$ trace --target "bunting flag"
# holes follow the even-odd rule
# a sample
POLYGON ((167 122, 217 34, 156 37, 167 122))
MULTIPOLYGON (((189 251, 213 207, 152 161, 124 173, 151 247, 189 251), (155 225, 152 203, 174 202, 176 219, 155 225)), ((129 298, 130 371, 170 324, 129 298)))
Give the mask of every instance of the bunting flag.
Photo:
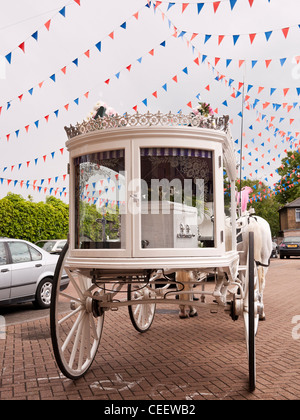
MULTIPOLYGON (((40 89, 44 86, 46 81, 50 80, 55 83, 57 82, 57 76, 62 74, 67 75, 68 74, 67 69, 71 67, 79 68, 81 57, 89 59, 90 58, 92 49, 95 48, 97 52, 102 52, 102 44, 104 40, 108 38, 114 41, 115 37, 115 34, 118 29, 126 30, 129 20, 133 18, 137 21, 139 20, 140 12, 146 8, 144 6, 132 15, 125 21, 108 34, 101 40, 92 46, 85 50, 85 52, 79 55, 73 60, 67 64, 64 65, 54 73, 49 76, 49 77, 33 86, 25 92, 23 92, 16 97, 6 102, 6 105, 0 105, 0 116, 2 109, 9 110, 13 102, 21 101, 26 93, 32 96, 36 89, 40 89)), ((10 65, 11 63, 12 51, 5 56, 10 65)), ((24 53, 25 51, 25 41, 16 48, 21 48, 24 53)), ((65 5, 58 13, 65 17, 65 5)), ((38 38, 38 30, 32 35, 36 41, 38 38)), ((142 56, 136 60, 141 63, 142 56)), ((50 24, 48 20, 47 25, 48 29, 50 29, 50 24)), ((165 41, 161 42, 161 46, 164 46, 165 41)), ((109 84, 110 80, 109 78, 105 83, 109 84)), ((80 0, 77 4, 80 5, 80 0)), ((118 72, 115 76, 118 77, 118 72)), ((151 54, 151 49, 149 53, 151 54)), ((75 2, 77 1, 73 0, 75 2)))
MULTIPOLYGON (((189 5, 189 9, 190 8, 194 7, 193 11, 196 11, 198 15, 204 11, 204 5, 207 11, 208 8, 212 8, 213 13, 217 13, 221 4, 226 4, 226 8, 228 3, 230 9, 228 10, 233 11, 237 3, 237 0, 223 0, 213 1, 215 0, 203 2, 203 0, 200 2, 181 2, 157 1, 153 1, 153 6, 155 10, 161 6, 167 7, 167 13, 171 8, 173 11, 173 6, 178 7, 182 14, 183 14, 189 5)), ((254 3, 254 0, 245 0, 249 5, 251 9, 254 3)), ((271 0, 268 0, 268 3, 271 3, 271 0)))
MULTIPOLYGON (((24 168, 26 163, 26 167, 29 168, 30 164, 34 162, 35 167, 43 158, 43 162, 46 163, 48 156, 47 154, 46 154, 41 157, 37 157, 33 159, 35 160, 23 162, 18 163, 18 165, 14 164, 7 164, 3 167, 2 171, 3 173, 9 170, 9 167, 11 172, 17 168, 19 170, 20 170, 22 166, 24 168)), ((57 151, 55 151, 51 152, 51 158, 54 159, 57 155, 62 156, 64 153, 64 146, 57 151)), ((1 167, 0 169, 1 171, 1 167)))
MULTIPOLYGON (((37 129, 39 128, 40 122, 43 118, 41 116, 40 118, 30 123, 25 126, 24 127, 26 133, 29 133, 29 129, 33 126, 37 129)), ((52 115, 53 113, 57 119, 59 115, 61 110, 62 109, 58 109, 53 111, 45 116, 44 117, 45 120, 48 124, 51 113, 52 115)), ((23 129, 20 128, 14 131, 15 136, 16 140, 19 136, 20 132, 23 132, 23 129)), ((76 97, 78 98, 73 99, 72 104, 74 103, 77 107, 80 103, 80 97, 76 97)), ((5 135, 7 142, 10 141, 12 133, 7 133, 5 135)), ((62 107, 67 111, 69 110, 70 102, 62 107)), ((87 99, 89 95, 89 91, 85 93, 81 96, 87 99)), ((1 137, 0 135, 0 139, 1 141, 1 137)))
MULTIPOLYGON (((69 194, 66 187, 55 187, 57 188, 43 186, 43 184, 45 180, 43 178, 41 181, 41 185, 37 186, 37 184, 36 186, 37 180, 32 181, 30 180, 24 181, 26 180, 17 180, 0 177, 0 186, 4 185, 4 181, 6 182, 7 186, 13 185, 15 189, 18 185, 21 189, 22 188, 26 186, 26 189, 31 188, 36 192, 53 195, 52 194, 56 195, 55 196, 59 195, 61 197, 65 197, 69 194)), ((56 182, 58 181, 58 177, 56 177, 56 182)))
MULTIPOLYGON (((19 47, 25 54, 25 43, 27 44, 28 41, 32 38, 36 41, 38 41, 39 33, 44 27, 49 33, 51 23, 55 17, 60 15, 64 17, 65 19, 66 15, 66 7, 70 6, 73 3, 69 3, 67 4, 61 8, 59 8, 58 12, 54 14, 52 18, 45 22, 44 25, 39 28, 28 37, 20 44, 5 55, 6 60, 10 65, 12 62, 12 55, 19 47)), ((80 6, 80 0, 72 0, 76 3, 80 6)))

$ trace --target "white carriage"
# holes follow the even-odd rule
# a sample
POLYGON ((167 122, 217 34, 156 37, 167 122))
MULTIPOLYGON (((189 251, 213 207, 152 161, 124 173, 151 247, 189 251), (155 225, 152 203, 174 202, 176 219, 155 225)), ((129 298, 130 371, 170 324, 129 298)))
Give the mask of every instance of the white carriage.
POLYGON ((128 305, 131 322, 138 331, 145 332, 150 328, 157 304, 173 304, 178 306, 182 297, 196 293, 198 288, 187 291, 186 284, 175 282, 173 273, 194 273, 194 278, 189 276, 188 285, 201 283, 212 273, 215 277, 215 290, 207 291, 201 286, 199 301, 193 303, 194 307, 209 306, 213 311, 218 306, 229 312, 234 321, 239 316, 244 318, 249 365, 250 390, 255 389, 255 334, 258 320, 259 302, 255 292, 256 272, 253 253, 253 238, 250 234, 248 264, 241 266, 237 249, 236 202, 235 198, 236 158, 228 124, 229 117, 205 118, 193 115, 149 113, 145 115, 101 117, 66 129, 69 138, 66 144, 70 155, 70 229, 69 240, 58 262, 52 292, 50 315, 52 344, 57 362, 63 374, 72 379, 80 378, 89 368, 96 354, 101 337, 105 312, 128 305), (224 198, 224 170, 230 183, 231 193, 229 203, 224 198), (60 291, 60 280, 65 270, 70 280, 68 290, 60 291), (120 291, 126 289, 125 299, 120 299, 120 291), (204 303, 204 297, 211 295, 211 303, 204 303))

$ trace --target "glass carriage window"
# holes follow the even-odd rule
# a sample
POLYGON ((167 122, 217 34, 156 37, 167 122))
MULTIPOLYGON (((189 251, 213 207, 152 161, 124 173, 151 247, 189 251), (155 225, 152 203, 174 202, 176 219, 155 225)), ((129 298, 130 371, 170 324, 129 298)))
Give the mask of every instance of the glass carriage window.
POLYGON ((74 159, 75 172, 75 206, 76 210, 75 215, 76 220, 75 233, 75 249, 108 249, 125 248, 125 222, 122 215, 122 209, 125 205, 125 150, 115 150, 90 154, 78 157, 74 159))
POLYGON ((175 148, 141 148, 141 197, 142 203, 141 226, 141 247, 146 248, 193 248, 214 247, 214 190, 213 167, 213 152, 195 149, 175 148))

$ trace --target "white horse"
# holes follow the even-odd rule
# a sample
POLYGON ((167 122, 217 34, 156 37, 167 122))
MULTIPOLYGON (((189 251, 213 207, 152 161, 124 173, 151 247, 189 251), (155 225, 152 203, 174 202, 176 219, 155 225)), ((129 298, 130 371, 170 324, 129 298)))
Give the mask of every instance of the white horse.
MULTIPOLYGON (((263 297, 266 281, 266 276, 270 263, 270 259, 272 251, 272 237, 270 227, 266 220, 256 215, 245 215, 241 217, 242 227, 240 235, 242 240, 238 244, 238 250, 240 253, 240 265, 246 265, 249 246, 249 232, 253 232, 254 236, 254 259, 257 267, 258 277, 258 286, 259 296, 262 306, 263 304, 263 297)), ((260 315, 260 320, 265 320, 265 313, 260 315)))

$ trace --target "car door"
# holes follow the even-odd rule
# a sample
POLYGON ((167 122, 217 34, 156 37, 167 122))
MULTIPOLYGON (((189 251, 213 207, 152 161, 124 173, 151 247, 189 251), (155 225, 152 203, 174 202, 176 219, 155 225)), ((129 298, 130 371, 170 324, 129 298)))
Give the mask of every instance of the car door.
POLYGON ((11 264, 7 264, 9 263, 7 251, 6 247, 4 242, 0 242, 0 302, 6 300, 10 298, 11 284, 11 264))
MULTIPOLYGON (((35 295, 37 281, 42 271, 43 271, 42 258, 41 253, 39 261, 36 257, 33 259, 30 251, 31 247, 27 243, 15 241, 13 242, 9 242, 8 245, 10 251, 12 263, 11 295, 11 299, 26 297, 31 297, 35 295)), ((34 249, 37 253, 39 252, 34 249)))

